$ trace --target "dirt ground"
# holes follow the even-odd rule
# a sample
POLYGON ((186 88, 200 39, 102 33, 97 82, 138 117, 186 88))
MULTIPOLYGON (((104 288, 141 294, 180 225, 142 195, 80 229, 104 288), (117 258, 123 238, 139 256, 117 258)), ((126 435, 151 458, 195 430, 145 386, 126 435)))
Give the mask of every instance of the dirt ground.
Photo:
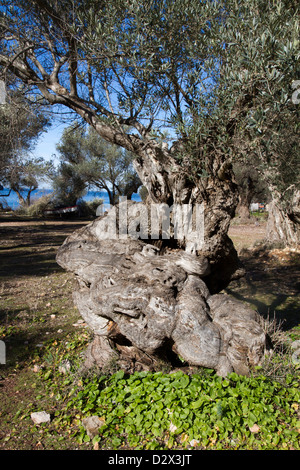
MULTIPOLYGON (((0 366, 0 449, 40 449, 39 436, 33 433, 30 417, 21 421, 15 417, 21 408, 26 409, 29 401, 36 401, 36 381, 32 369, 33 351, 46 341, 64 338, 68 340, 70 334, 76 330, 84 337, 88 335, 84 324, 80 323, 80 316, 73 304, 72 295, 74 280, 72 274, 64 272, 56 263, 55 258, 57 249, 69 234, 88 223, 88 220, 25 220, 0 216, 0 339, 6 342, 7 363, 0 366)), ((300 339, 300 252, 285 250, 267 250, 259 243, 263 241, 265 234, 265 222, 254 222, 246 224, 232 224, 229 234, 234 243, 246 270, 246 276, 231 283, 226 290, 227 293, 248 303, 262 315, 266 317, 276 318, 293 339, 300 339)), ((64 448, 71 448, 71 442, 64 442, 64 448)), ((58 444, 54 442, 49 448, 57 448, 58 444)))
POLYGON ((271 319, 275 318, 282 328, 287 331, 298 326, 300 321, 300 250, 295 250, 274 248, 268 250, 264 243, 266 227, 266 222, 255 222, 251 224, 237 224, 233 223, 229 231, 229 235, 233 241, 246 270, 245 277, 233 282, 227 287, 226 292, 249 304, 262 315, 271 319))
POLYGON ((266 222, 260 222, 254 221, 256 222, 245 224, 241 224, 233 223, 230 228, 229 233, 230 238, 233 240, 236 249, 239 253, 243 249, 250 248, 264 240, 266 231, 266 222))

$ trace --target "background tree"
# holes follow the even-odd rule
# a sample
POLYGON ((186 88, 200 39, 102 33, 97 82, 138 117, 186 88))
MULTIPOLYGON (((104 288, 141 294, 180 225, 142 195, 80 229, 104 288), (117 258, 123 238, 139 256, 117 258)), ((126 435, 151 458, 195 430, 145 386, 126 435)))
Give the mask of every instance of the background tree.
POLYGON ((70 127, 66 128, 62 136, 61 141, 57 146, 62 161, 72 166, 72 170, 87 186, 107 191, 110 204, 113 205, 118 202, 119 196, 126 196, 131 199, 132 194, 137 192, 141 182, 132 165, 133 155, 127 150, 108 143, 97 134, 94 129, 89 128, 88 132, 77 123, 73 123, 70 127))
POLYGON ((251 158, 248 156, 247 160, 243 162, 235 162, 233 165, 233 169, 238 187, 239 197, 239 203, 236 212, 238 216, 244 219, 250 218, 250 205, 252 202, 267 203, 271 199, 266 184, 257 170, 255 161, 251 162, 251 158))
POLYGON ((39 183, 49 177, 53 168, 51 162, 44 162, 42 158, 34 158, 30 157, 30 153, 33 149, 40 135, 48 129, 50 122, 38 103, 33 101, 33 97, 26 98, 26 89, 16 85, 16 81, 9 79, 10 86, 7 90, 6 102, 0 105, 0 182, 2 186, 15 191, 18 195, 20 203, 30 205, 30 197, 33 190, 37 189, 39 183))
POLYGON ((283 244, 295 246, 299 243, 300 199, 299 105, 294 98, 299 92, 295 91, 295 85, 300 77, 299 58, 299 3, 294 1, 284 1, 265 2, 257 0, 246 3, 236 2, 238 7, 226 14, 226 24, 223 38, 226 45, 220 78, 221 98, 238 104, 242 96, 248 98, 244 106, 237 107, 239 126, 235 129, 236 149, 234 159, 242 162, 255 161, 256 169, 270 194, 269 215, 267 237, 271 240, 280 240, 283 244), (239 17, 244 19, 239 23, 239 17))
POLYGON ((6 177, 7 183, 11 189, 17 193, 21 206, 30 206, 32 192, 38 188, 40 183, 44 181, 49 182, 51 181, 53 175, 54 169, 52 162, 47 162, 40 158, 28 158, 25 157, 21 158, 13 158, 10 162, 9 166, 6 172, 6 177))
POLYGON ((60 206, 76 206, 78 199, 85 195, 86 189, 86 183, 79 174, 75 171, 73 166, 65 162, 61 162, 60 166, 56 170, 53 176, 52 182, 52 186, 54 190, 55 198, 55 205, 60 206))

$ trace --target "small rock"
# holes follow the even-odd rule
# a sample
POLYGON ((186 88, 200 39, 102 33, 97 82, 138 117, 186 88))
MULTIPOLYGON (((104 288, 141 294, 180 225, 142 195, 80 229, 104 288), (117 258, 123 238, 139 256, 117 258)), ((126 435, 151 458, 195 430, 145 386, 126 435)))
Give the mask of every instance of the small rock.
POLYGON ((293 352, 292 357, 292 363, 296 365, 300 364, 300 348, 298 349, 297 349, 293 352))
POLYGON ((71 366, 71 362, 68 360, 64 360, 66 361, 63 361, 59 367, 59 372, 64 373, 62 374, 66 374, 69 370, 70 372, 71 366))
POLYGON ((251 427, 249 427, 250 432, 254 433, 254 434, 259 432, 260 431, 260 427, 256 424, 255 424, 251 427))
POLYGON ((34 365, 32 370, 34 371, 32 372, 39 372, 41 370, 41 366, 36 364, 34 365))
POLYGON ((169 427, 169 431, 171 432, 175 432, 177 428, 178 427, 171 422, 169 427))
POLYGON ((40 424, 46 422, 50 422, 51 418, 50 419, 50 414, 49 414, 44 411, 40 411, 42 412, 35 412, 31 413, 31 418, 35 425, 36 424, 40 424))
POLYGON ((85 324, 84 320, 78 320, 77 322, 73 324, 74 327, 83 326, 85 326, 85 324))
POLYGON ((98 433, 99 430, 105 423, 104 419, 97 416, 92 416, 85 418, 81 421, 83 426, 86 430, 89 437, 91 438, 95 437, 98 433))
POLYGON ((192 439, 189 444, 191 445, 189 446, 196 447, 199 443, 201 441, 194 439, 192 439))

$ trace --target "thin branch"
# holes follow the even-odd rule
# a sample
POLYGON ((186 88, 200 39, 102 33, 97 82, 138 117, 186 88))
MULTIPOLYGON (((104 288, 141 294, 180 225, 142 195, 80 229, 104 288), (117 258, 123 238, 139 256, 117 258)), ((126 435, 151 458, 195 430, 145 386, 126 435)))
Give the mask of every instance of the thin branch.
MULTIPOLYGON (((29 58, 38 69, 39 70, 41 74, 44 79, 48 79, 49 77, 49 75, 41 64, 37 59, 35 55, 32 51, 32 47, 31 50, 30 54, 27 54, 27 55, 29 58)), ((29 64, 28 65, 29 67, 29 64)))
POLYGON ((111 115, 114 119, 116 124, 118 125, 119 123, 117 121, 116 116, 113 109, 112 105, 108 88, 106 77, 106 73, 104 71, 104 83, 103 83, 106 95, 106 96, 109 106, 111 113, 111 115))
POLYGON ((30 45, 19 51, 11 60, 6 57, 1 55, 0 58, 1 60, 1 58, 5 59, 6 63, 6 65, 3 74, 6 74, 8 69, 14 66, 14 62, 18 61, 19 57, 23 54, 26 54, 27 51, 31 49, 32 49, 32 45, 30 45))
POLYGON ((68 41, 69 45, 69 74, 70 88, 70 92, 71 96, 77 96, 77 75, 78 65, 77 58, 76 45, 73 37, 68 41))
POLYGON ((66 55, 67 56, 62 56, 59 61, 55 61, 55 62, 52 73, 51 73, 50 77, 50 81, 54 83, 58 81, 58 76, 60 71, 62 67, 68 60, 68 56, 66 55))

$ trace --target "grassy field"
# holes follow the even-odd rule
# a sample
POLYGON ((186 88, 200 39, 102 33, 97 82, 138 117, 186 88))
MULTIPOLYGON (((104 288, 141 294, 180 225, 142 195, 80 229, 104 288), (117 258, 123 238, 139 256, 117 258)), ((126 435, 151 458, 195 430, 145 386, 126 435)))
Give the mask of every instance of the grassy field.
POLYGON ((1 217, 0 222, 0 338, 6 344, 6 365, 0 365, 0 449, 15 450, 97 449, 176 448, 214 449, 297 448, 299 427, 299 370, 290 363, 289 341, 300 339, 299 299, 300 281, 300 253, 277 249, 267 250, 258 244, 264 239, 265 223, 232 224, 230 234, 248 272, 244 278, 234 282, 226 289, 227 293, 248 303, 264 317, 280 322, 280 329, 274 328, 283 352, 268 362, 259 374, 264 378, 232 378, 225 382, 216 377, 212 371, 192 370, 188 374, 180 372, 171 375, 158 371, 156 375, 135 375, 129 379, 112 369, 105 375, 83 375, 81 368, 84 351, 91 338, 91 333, 82 320, 72 301, 74 282, 73 276, 63 271, 55 262, 56 250, 70 233, 84 225, 88 221, 47 221, 1 217), (91 414, 102 417, 105 424, 101 433, 92 440, 81 426, 83 417, 91 414), (30 416, 32 412, 46 410, 51 416, 51 422, 35 426, 30 416), (251 401, 246 392, 254 387, 271 400, 259 411, 260 398, 253 393, 251 401), (204 396, 216 397, 202 408, 198 391, 202 386, 204 396), (199 411, 208 410, 215 424, 202 429, 201 424, 209 417, 199 411), (151 413, 155 416, 161 415, 161 428, 151 420, 151 413), (124 387, 137 399, 132 405, 124 391, 124 387), (175 410, 170 429, 168 414, 172 406, 175 410), (117 417, 111 407, 111 403, 120 403, 117 417), (172 398, 168 406, 164 405, 167 394, 172 389, 172 398), (244 402, 249 405, 249 412, 237 410, 244 402), (244 433, 239 431, 247 417, 248 428, 244 433), (260 421, 259 414, 265 415, 266 422, 260 421), (278 397, 277 405, 272 402, 274 394, 278 397))

